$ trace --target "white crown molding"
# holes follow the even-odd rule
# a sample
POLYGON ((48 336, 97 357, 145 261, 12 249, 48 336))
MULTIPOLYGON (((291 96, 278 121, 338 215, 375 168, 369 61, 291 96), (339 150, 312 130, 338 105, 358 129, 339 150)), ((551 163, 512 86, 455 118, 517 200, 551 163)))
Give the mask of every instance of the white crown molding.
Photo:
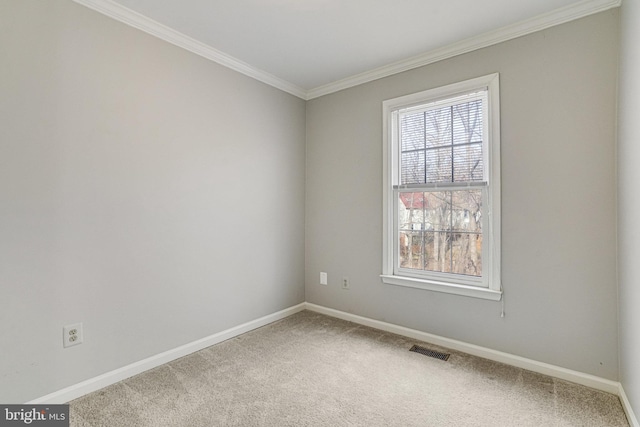
POLYGON ((125 7, 111 0, 73 0, 73 1, 128 25, 138 29, 191 52, 264 83, 303 99, 306 99, 306 91, 295 85, 252 66, 225 53, 181 33, 155 21, 139 13, 125 7))
POLYGON ((307 99, 312 99, 402 72, 420 67, 472 51, 500 43, 590 15, 620 6, 622 0, 585 0, 527 20, 476 36, 403 60, 392 63, 363 73, 352 76, 307 91, 307 99))
POLYGON ((308 91, 298 86, 252 66, 225 53, 170 28, 121 5, 112 0, 73 0, 73 1, 147 33, 269 85, 305 100, 316 98, 392 75, 413 69, 519 37, 590 15, 620 6, 622 0, 585 0, 530 19, 451 44, 410 58, 393 63, 308 90, 308 91))

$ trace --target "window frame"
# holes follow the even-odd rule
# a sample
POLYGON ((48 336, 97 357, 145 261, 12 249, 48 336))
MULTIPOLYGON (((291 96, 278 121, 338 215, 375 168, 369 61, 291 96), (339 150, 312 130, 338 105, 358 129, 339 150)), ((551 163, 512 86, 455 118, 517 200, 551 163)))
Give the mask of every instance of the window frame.
MULTIPOLYGON (((500 274, 500 135, 499 100, 499 73, 488 75, 396 98, 383 101, 383 264, 381 278, 384 283, 499 301, 502 296, 500 274), (482 189, 483 199, 482 219, 483 247, 482 257, 483 271, 481 279, 458 274, 423 271, 412 271, 399 267, 397 260, 399 250, 398 193, 412 189, 410 185, 399 186, 399 164, 400 150, 398 122, 399 111, 427 105, 427 104, 446 105, 455 98, 486 89, 486 99, 484 129, 483 155, 486 170, 485 185, 468 187, 482 189)), ((464 189, 469 186, 465 183, 461 186, 454 183, 416 185, 414 192, 431 185, 436 190, 448 191, 455 188, 464 189)))

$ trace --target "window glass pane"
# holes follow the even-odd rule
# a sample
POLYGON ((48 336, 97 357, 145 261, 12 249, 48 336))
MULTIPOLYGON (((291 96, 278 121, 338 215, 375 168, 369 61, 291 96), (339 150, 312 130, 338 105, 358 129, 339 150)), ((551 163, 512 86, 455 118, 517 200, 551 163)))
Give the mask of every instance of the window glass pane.
POLYGON ((402 153, 401 168, 401 183, 404 184, 425 183, 425 151, 412 151, 414 152, 402 153))
POLYGON ((450 229, 451 203, 450 204, 451 192, 437 192, 424 192, 425 206, 424 212, 425 222, 425 229, 431 231, 445 231, 450 229))
POLYGON ((454 231, 481 233, 482 190, 477 189, 471 190, 459 190, 451 192, 452 202, 451 212, 452 212, 450 229, 454 231))
POLYGON ((481 255, 482 253, 482 235, 475 233, 452 233, 452 267, 451 272, 453 273, 476 276, 482 276, 482 271, 481 255))
POLYGON ((398 219, 400 230, 409 231, 424 229, 424 217, 425 193, 421 192, 414 192, 408 193, 404 192, 399 194, 399 204, 398 219))
POLYGON ((446 107, 438 109, 431 110, 424 113, 426 141, 426 148, 432 148, 447 145, 451 145, 452 115, 451 107, 446 107))
POLYGON ((483 165, 482 142, 467 145, 455 146, 453 148, 453 177, 455 182, 476 181, 483 181, 483 165))
POLYGON ((452 107, 453 118, 452 123, 453 131, 452 144, 462 144, 474 142, 482 142, 482 135, 483 126, 482 115, 482 100, 475 100, 470 102, 459 104, 452 107))
POLYGON ((419 149, 424 149, 425 140, 424 119, 423 113, 417 113, 413 114, 405 115, 401 117, 401 150, 404 151, 419 149))
POLYGON ((399 253, 400 267, 404 268, 421 269, 424 262, 423 257, 424 252, 423 243, 423 232, 399 232, 399 253))
POLYGON ((399 267, 407 268, 410 264, 410 245, 411 237, 409 233, 402 231, 399 234, 399 267))
POLYGON ((450 233, 446 232, 427 232, 425 235, 425 257, 424 270, 439 272, 449 272, 450 270, 451 259, 450 244, 450 233))
POLYGON ((426 153, 426 181, 422 182, 452 182, 452 149, 450 145, 449 147, 428 150, 426 153))

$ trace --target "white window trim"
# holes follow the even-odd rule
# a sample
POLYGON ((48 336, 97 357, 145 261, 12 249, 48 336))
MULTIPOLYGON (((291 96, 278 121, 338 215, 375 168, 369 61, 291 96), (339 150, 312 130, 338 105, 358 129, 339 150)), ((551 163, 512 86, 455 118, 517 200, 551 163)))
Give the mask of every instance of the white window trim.
POLYGON ((481 77, 384 101, 383 106, 383 264, 381 278, 383 283, 498 301, 502 296, 501 277, 500 206, 500 138, 499 95, 499 73, 481 77), (489 184, 487 194, 489 210, 486 230, 489 252, 484 254, 483 263, 489 267, 484 269, 483 286, 438 281, 432 278, 420 278, 404 276, 394 273, 396 222, 394 218, 397 208, 392 187, 397 167, 397 154, 394 150, 393 138, 396 131, 391 120, 395 111, 460 95, 486 88, 488 93, 487 111, 488 115, 488 125, 487 134, 488 140, 486 156, 488 168, 487 180, 489 184))

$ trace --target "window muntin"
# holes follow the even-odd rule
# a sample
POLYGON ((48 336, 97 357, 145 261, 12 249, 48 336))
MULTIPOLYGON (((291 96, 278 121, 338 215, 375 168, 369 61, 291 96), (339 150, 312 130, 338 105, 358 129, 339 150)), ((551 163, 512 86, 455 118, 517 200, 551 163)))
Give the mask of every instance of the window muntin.
POLYGON ((500 289, 499 268, 499 129, 497 84, 499 79, 496 74, 392 100, 385 101, 385 252, 382 278, 384 282, 447 291, 443 286, 461 286, 494 291, 488 298, 497 299, 500 289))

